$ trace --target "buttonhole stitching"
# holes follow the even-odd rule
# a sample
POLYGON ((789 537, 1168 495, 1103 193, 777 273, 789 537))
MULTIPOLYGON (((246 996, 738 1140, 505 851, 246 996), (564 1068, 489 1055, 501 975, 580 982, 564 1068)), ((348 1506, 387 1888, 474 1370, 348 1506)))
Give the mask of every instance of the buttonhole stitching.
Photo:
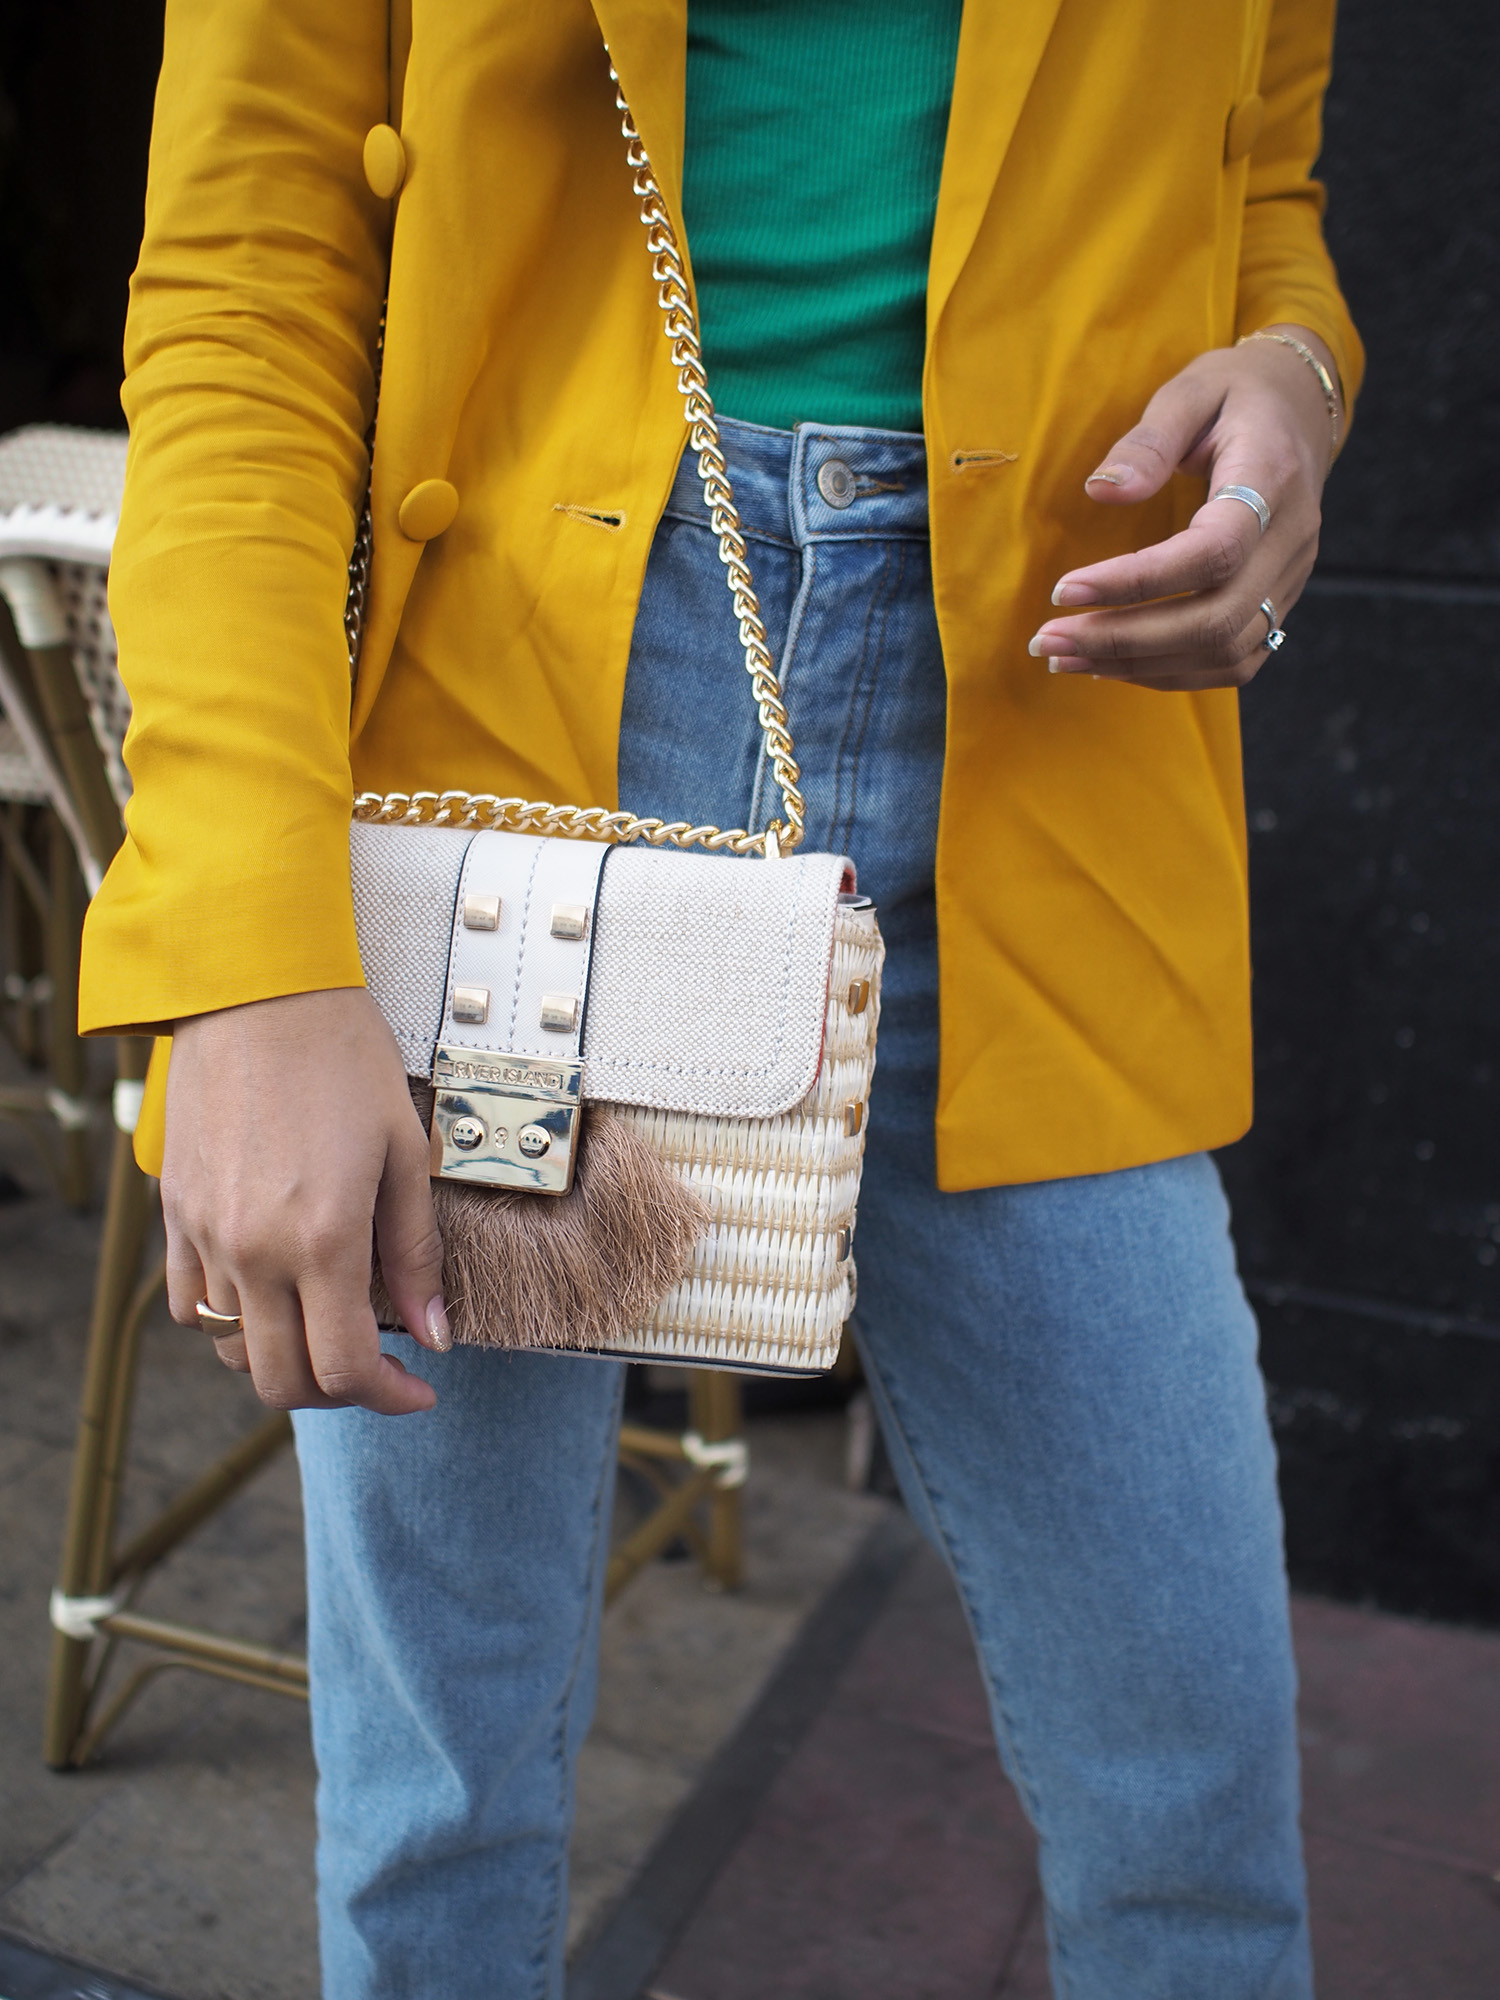
POLYGON ((627 515, 622 511, 595 509, 572 503, 555 503, 553 510, 570 518, 587 524, 600 526, 611 532, 617 532, 626 525, 627 515))
POLYGON ((1017 462, 1018 454, 999 450, 954 450, 950 462, 954 473, 962 473, 966 468, 983 469, 1017 462))

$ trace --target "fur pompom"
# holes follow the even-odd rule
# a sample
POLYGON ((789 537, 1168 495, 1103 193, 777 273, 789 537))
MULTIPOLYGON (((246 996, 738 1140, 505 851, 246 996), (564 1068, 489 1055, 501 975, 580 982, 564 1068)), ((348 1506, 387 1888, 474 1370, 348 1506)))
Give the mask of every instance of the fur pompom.
MULTIPOLYGON (((431 1185, 444 1244, 443 1291, 452 1337, 457 1344, 510 1348, 608 1349, 634 1330, 686 1271, 694 1247, 712 1220, 705 1204, 625 1125, 603 1106, 584 1109, 573 1187, 565 1197, 501 1191, 438 1178, 431 1185)), ((382 1325, 396 1319, 376 1259, 371 1300, 382 1325)), ((413 1080, 410 1089, 425 1128, 431 1123, 432 1087, 413 1080)))

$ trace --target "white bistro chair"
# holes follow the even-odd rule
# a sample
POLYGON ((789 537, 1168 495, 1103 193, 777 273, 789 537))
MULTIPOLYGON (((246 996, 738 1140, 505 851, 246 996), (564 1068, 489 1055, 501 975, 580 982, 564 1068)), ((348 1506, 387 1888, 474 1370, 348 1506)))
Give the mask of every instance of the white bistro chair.
POLYGON ((118 814, 129 790, 119 748, 129 710, 118 679, 104 589, 124 473, 125 439, 118 435, 36 425, 0 440, 0 785, 0 851, 4 858, 0 929, 7 1025, 21 1054, 35 1065, 45 1051, 47 1082, 0 1091, 0 1109, 49 1121, 61 1135, 63 1191, 78 1206, 88 1199, 90 1105, 85 1088, 86 1064, 75 1030, 80 888, 92 894, 119 838, 118 814))
MULTIPOLYGON (((126 441, 122 435, 36 425, 0 439, 0 864, 7 999, 21 1053, 36 1057, 44 1015, 48 1081, 0 1093, 0 1111, 48 1117, 63 1129, 65 1191, 80 1204, 87 1199, 88 1129, 94 1118, 76 1026, 78 943, 83 911, 121 839, 128 780, 120 755, 130 708, 118 675, 105 586, 124 476, 126 441)), ((132 1600, 154 1567, 291 1437, 285 1415, 271 1416, 121 1548, 116 1533, 142 1327, 163 1283, 160 1263, 142 1273, 156 1209, 155 1185, 136 1167, 132 1147, 149 1044, 125 1037, 117 1043, 113 1149, 62 1560, 51 1603, 54 1649, 45 1736, 45 1758, 58 1768, 83 1763, 144 1684, 167 1667, 190 1667, 293 1695, 306 1695, 304 1662, 278 1651, 135 1613, 132 1600), (119 1681, 110 1671, 121 1640, 145 1643, 152 1654, 119 1681)))
MULTIPOLYGON (((17 921, 0 934, 19 1015, 46 998, 52 1069, 46 1086, 0 1094, 0 1111, 44 1112, 57 1122, 79 1162, 70 1193, 86 1200, 88 1102, 75 1026, 82 891, 93 894, 122 836, 121 812, 130 791, 120 751, 129 717, 107 607, 106 580, 124 474, 125 438, 114 434, 38 425, 0 439, 0 877, 6 909, 25 899, 46 942, 45 964, 28 976, 22 965, 27 927, 17 921), (44 813, 47 877, 34 855, 37 812, 44 813)), ((286 1415, 271 1415, 121 1548, 116 1535, 142 1327, 164 1281, 161 1265, 141 1274, 156 1207, 155 1186, 135 1165, 132 1146, 149 1046, 136 1038, 120 1039, 113 1107, 116 1128, 62 1563, 50 1606, 55 1639, 45 1738, 46 1761, 60 1768, 87 1762, 142 1687, 167 1668, 190 1668, 305 1699, 306 1663, 293 1655, 136 1612, 133 1601, 155 1566, 241 1487, 292 1435, 286 1415), (110 1672, 120 1641, 144 1643, 152 1653, 123 1678, 110 1672)), ((741 1571, 741 1490, 747 1468, 738 1378, 719 1371, 692 1370, 688 1429, 681 1435, 628 1422, 621 1430, 620 1457, 655 1503, 613 1551, 605 1584, 608 1598, 675 1541, 684 1540, 712 1585, 737 1587, 741 1571)))

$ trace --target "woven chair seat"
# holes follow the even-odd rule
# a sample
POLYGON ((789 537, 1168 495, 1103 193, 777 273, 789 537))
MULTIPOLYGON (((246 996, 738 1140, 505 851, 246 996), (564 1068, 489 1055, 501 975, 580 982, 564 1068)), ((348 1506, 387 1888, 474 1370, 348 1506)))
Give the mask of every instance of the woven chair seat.
POLYGON ((48 795, 45 784, 10 722, 0 713, 0 799, 29 804, 47 803, 48 795))
MULTIPOLYGON (((107 609, 106 577, 123 487, 127 440, 123 434, 52 425, 33 425, 0 438, 0 558, 27 557, 44 561, 54 578, 65 610, 76 667, 117 800, 123 805, 131 790, 120 752, 131 709, 118 673, 115 640, 107 609)), ((0 717, 0 798, 37 802, 48 792, 8 723, 0 717)))

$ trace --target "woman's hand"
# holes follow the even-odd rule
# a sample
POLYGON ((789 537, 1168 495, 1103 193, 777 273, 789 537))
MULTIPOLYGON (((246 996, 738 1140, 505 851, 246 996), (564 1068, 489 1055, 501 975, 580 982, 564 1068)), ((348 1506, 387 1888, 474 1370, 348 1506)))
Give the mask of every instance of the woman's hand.
POLYGON ((391 1416, 427 1409, 437 1400, 431 1387, 381 1351, 370 1295, 372 1240, 378 1243, 387 1288, 404 1325, 438 1352, 450 1345, 440 1290, 442 1249, 429 1186, 427 1140, 410 1099, 395 1039, 367 991, 340 989, 285 996, 178 1022, 168 1078, 162 1198, 167 1227, 169 1304, 174 1320, 197 1326, 196 1302, 242 1318, 245 1331, 215 1340, 225 1365, 251 1375, 262 1401, 276 1408, 359 1406, 391 1416))
MULTIPOLYGON (((1321 493, 1331 457, 1330 415, 1317 375, 1297 353, 1278 341, 1258 340, 1201 355, 1153 396, 1140 424, 1123 437, 1087 483, 1088 495, 1104 506, 1127 506, 1154 496, 1177 469, 1207 478, 1211 494, 1227 484, 1252 487, 1267 501, 1271 519, 1263 535, 1254 509, 1236 499, 1208 500, 1185 531, 1136 553, 1066 573, 1054 590, 1052 603, 1065 609, 1099 606, 1079 616, 1049 618, 1031 642, 1030 652, 1048 659, 1050 671, 1126 681, 1162 691, 1246 685, 1268 656, 1263 644, 1269 627, 1260 603, 1272 602, 1280 623, 1300 596, 1317 555, 1321 493)), ((1280 327, 1314 351, 1337 382, 1336 363, 1320 339, 1305 328, 1280 327)))

